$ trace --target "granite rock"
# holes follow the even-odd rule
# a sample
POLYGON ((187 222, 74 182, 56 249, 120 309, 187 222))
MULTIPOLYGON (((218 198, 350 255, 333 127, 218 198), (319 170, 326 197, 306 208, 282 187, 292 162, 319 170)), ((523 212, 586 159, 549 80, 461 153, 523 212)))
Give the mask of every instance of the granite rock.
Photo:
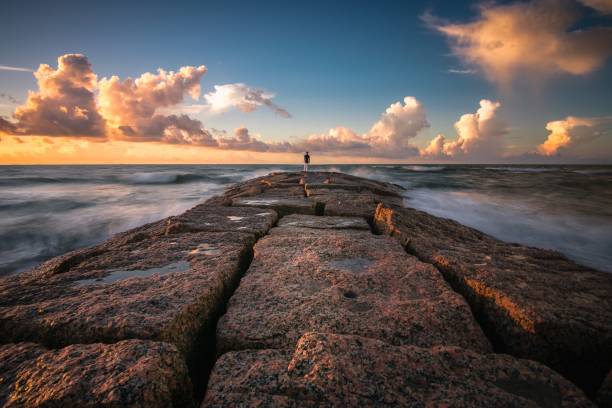
POLYGON ((460 295, 453 292, 436 269, 405 253, 397 241, 389 237, 372 235, 369 231, 338 229, 321 229, 284 226, 275 228, 255 245, 253 261, 229 303, 228 310, 217 324, 217 346, 219 352, 252 348, 292 348, 303 333, 313 331, 353 334, 380 339, 392 344, 410 344, 429 346, 440 344, 460 346, 480 351, 490 351, 490 345, 473 318, 468 306, 460 295))
POLYGON ((49 350, 32 343, 24 343, 0 345, 0 406, 11 407, 180 407, 193 405, 192 389, 183 357, 173 345, 167 343, 135 340, 130 340, 111 344, 73 345, 56 350, 49 350))
POLYGON ((468 301, 477 318, 498 349, 516 356, 540 361, 556 369, 592 395, 612 366, 612 275, 578 265, 557 252, 501 242, 485 234, 450 220, 439 218, 411 208, 395 208, 382 205, 377 210, 375 222, 378 229, 399 239, 409 252, 436 266, 452 284, 468 301))
POLYGON ((214 368, 202 407, 382 407, 478 406, 483 407, 592 407, 591 403, 578 388, 552 370, 536 362, 517 359, 507 355, 482 354, 456 347, 442 346, 427 348, 406 345, 394 346, 378 340, 356 336, 315 333, 307 333, 302 336, 294 350, 251 350, 230 352, 220 357, 214 368))
POLYGON ((199 333, 206 326, 212 324, 251 257, 254 238, 250 233, 202 232, 159 236, 115 247, 107 243, 106 249, 88 254, 70 267, 58 271, 54 260, 42 265, 31 273, 25 273, 0 280, 0 342, 34 341, 53 347, 76 343, 111 342, 132 338, 160 340, 174 342, 181 351, 190 352, 199 333))
POLYGON ((277 225, 280 227, 299 227, 315 229, 353 229, 370 231, 370 226, 363 218, 355 217, 314 216, 297 214, 293 214, 282 218, 277 225))

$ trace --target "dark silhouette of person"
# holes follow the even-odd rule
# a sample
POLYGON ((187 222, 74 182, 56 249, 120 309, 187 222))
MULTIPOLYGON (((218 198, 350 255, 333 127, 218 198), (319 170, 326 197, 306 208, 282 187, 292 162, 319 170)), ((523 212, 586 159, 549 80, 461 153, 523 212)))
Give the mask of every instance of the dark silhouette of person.
POLYGON ((307 151, 304 156, 304 172, 306 172, 308 171, 308 167, 310 162, 310 156, 308 152, 309 151, 307 151))

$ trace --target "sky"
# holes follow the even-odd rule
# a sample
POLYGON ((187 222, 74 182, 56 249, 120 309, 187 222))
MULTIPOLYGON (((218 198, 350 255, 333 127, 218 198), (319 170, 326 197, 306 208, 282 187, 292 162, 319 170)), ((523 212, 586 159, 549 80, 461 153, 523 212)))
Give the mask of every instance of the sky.
POLYGON ((612 163, 612 0, 544 0, 481 2, 415 1, 274 2, 270 1, 85 2, 81 1, 29 2, 2 0, 0 12, 0 164, 147 163, 296 163, 307 149, 316 163, 612 163))

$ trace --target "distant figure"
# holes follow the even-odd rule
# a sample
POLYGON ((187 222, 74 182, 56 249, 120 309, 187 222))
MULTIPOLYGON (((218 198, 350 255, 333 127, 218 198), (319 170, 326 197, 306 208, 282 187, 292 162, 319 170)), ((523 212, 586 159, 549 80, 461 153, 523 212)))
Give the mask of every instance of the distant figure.
POLYGON ((310 156, 308 152, 306 152, 306 154, 304 156, 304 172, 307 172, 308 170, 308 166, 310 162, 310 156))

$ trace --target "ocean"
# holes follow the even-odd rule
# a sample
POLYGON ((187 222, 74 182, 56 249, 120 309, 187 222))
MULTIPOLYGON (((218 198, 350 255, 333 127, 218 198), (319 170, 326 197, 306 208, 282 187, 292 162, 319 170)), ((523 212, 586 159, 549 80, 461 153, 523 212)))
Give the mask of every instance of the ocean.
MULTIPOLYGON (((231 184, 276 171, 300 171, 302 166, 265 165, 97 165, 93 166, 0 166, 0 276, 24 271, 47 259, 74 249, 96 244, 119 232, 181 212, 222 191, 231 184)), ((405 204, 441 217, 450 218, 506 241, 558 250, 577 262, 612 273, 612 166, 531 166, 475 165, 326 165, 311 166, 312 170, 337 171, 399 184, 406 188, 405 204)))

